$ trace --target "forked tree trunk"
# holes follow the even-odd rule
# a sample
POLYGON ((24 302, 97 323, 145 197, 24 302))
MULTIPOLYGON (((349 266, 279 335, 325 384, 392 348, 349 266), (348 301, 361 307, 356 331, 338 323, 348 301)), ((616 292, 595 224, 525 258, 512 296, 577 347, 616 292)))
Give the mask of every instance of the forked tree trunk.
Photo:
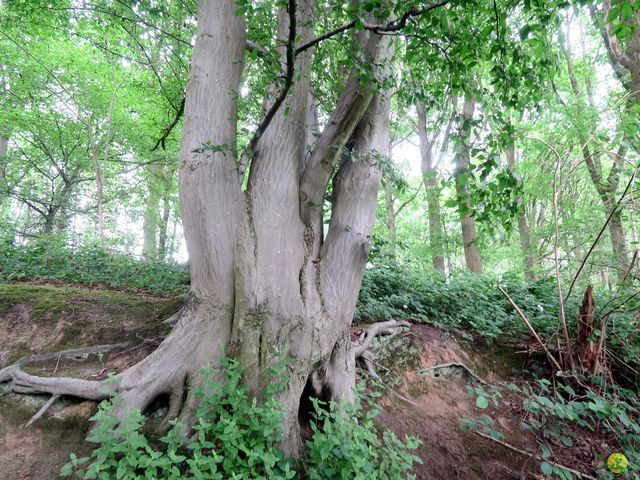
POLYGON ((471 214, 471 203, 469 190, 470 170, 470 146, 471 124, 477 99, 472 95, 465 95, 462 113, 459 118, 458 127, 458 143, 456 155, 455 183, 460 215, 463 244, 466 266, 469 271, 475 273, 481 273, 482 269, 480 255, 476 244, 477 236, 475 221, 471 214))
MULTIPOLYGON (((118 392, 122 399, 115 412, 119 415, 132 408, 144 409, 161 394, 171 397, 166 421, 177 416, 186 426, 193 424, 196 401, 191 388, 201 383, 199 368, 225 354, 235 357, 245 369, 245 382, 257 397, 271 381, 269 371, 281 354, 288 354, 288 385, 279 398, 284 407, 284 451, 295 456, 301 452, 299 413, 302 398, 308 395, 337 400, 351 400, 355 383, 355 359, 363 347, 351 348, 350 327, 369 250, 381 175, 375 154, 388 146, 389 98, 385 91, 374 94, 374 85, 362 82, 355 67, 328 122, 308 156, 306 148, 311 51, 297 55, 295 93, 286 100, 255 145, 246 190, 242 190, 236 163, 236 105, 242 68, 246 25, 233 0, 200 0, 198 10, 198 23, 186 98, 180 158, 179 185, 183 222, 191 269, 191 301, 164 342, 148 357, 119 375, 116 384, 57 378, 34 378, 15 369, 0 371, 0 382, 10 377, 37 390, 99 398, 118 392), (327 236, 323 239, 322 202, 329 183, 333 181, 331 221, 327 236), (354 154, 342 156, 347 141, 354 154)), ((303 43, 313 35, 314 0, 302 0, 296 11, 298 31, 290 32, 287 11, 279 10, 280 38, 299 37, 303 43)), ((391 57, 388 37, 364 33, 358 36, 366 64, 375 65, 391 57)))

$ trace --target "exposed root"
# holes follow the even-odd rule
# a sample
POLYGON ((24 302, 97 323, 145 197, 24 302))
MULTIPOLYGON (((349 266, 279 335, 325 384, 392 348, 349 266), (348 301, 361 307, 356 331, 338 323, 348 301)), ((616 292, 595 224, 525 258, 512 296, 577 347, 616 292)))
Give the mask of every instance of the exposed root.
POLYGON ((376 336, 385 335, 389 335, 395 332, 398 327, 411 327, 410 323, 406 321, 389 320, 389 321, 375 323, 370 326, 361 334, 357 342, 352 342, 352 346, 355 358, 359 358, 364 352, 368 350, 376 336))
POLYGON ((480 377, 469 367, 463 363, 457 362, 449 362, 447 363, 441 364, 426 368, 415 371, 418 373, 424 373, 441 369, 455 367, 460 368, 464 370, 474 379, 485 386, 490 384, 484 380, 480 377))
POLYGON ((69 395, 90 400, 102 400, 110 397, 115 391, 115 386, 104 382, 61 377, 42 377, 26 373, 22 369, 26 364, 62 358, 77 358, 92 354, 102 353, 111 350, 124 348, 128 344, 111 344, 84 348, 74 349, 46 354, 38 354, 24 357, 0 371, 0 383, 10 382, 6 390, 18 393, 49 393, 53 395, 69 395))
POLYGON ((68 358, 80 358, 87 355, 101 353, 117 349, 122 349, 127 347, 128 343, 121 343, 117 344, 108 344, 91 347, 72 349, 45 354, 37 354, 26 356, 21 358, 11 365, 1 370, 0 371, 0 383, 11 380, 11 373, 15 368, 19 368, 31 363, 47 361, 55 359, 68 358))
POLYGON ((377 365, 384 369, 387 368, 376 363, 374 359, 374 355, 370 348, 374 340, 377 336, 390 335, 396 332, 399 327, 411 327, 410 323, 406 321, 389 320, 389 321, 375 323, 371 325, 364 331, 360 335, 358 340, 352 342, 352 350, 355 360, 359 360, 365 367, 369 375, 380 382, 381 380, 375 369, 374 365, 377 365))
MULTIPOLYGON (((113 378, 106 380, 90 380, 60 377, 42 377, 24 372, 21 367, 33 362, 77 357, 128 347, 127 344, 107 345, 25 357, 0 371, 0 383, 5 391, 20 393, 47 393, 53 395, 67 395, 89 400, 99 401, 118 396, 118 401, 114 403, 112 414, 121 421, 129 410, 148 411, 160 397, 168 401, 166 414, 160 423, 160 431, 170 428, 169 421, 176 418, 188 429, 193 425, 198 401, 192 391, 185 392, 187 379, 190 384, 202 384, 202 379, 196 371, 207 364, 213 364, 215 372, 217 356, 223 353, 230 337, 230 328, 221 328, 221 325, 230 325, 228 309, 192 304, 188 313, 183 313, 172 333, 167 337, 146 357, 130 366, 113 378), (218 317, 220 322, 212 321, 218 317)), ((45 408, 39 415, 45 414, 45 408)))

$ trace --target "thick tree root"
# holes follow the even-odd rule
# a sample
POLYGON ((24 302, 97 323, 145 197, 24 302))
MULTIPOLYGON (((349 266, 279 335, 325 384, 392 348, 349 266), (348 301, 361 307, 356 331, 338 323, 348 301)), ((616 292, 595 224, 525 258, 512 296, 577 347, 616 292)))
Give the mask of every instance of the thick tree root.
POLYGON ((380 378, 376 371, 374 365, 376 365, 374 353, 371 349, 374 339, 378 336, 384 336, 394 334, 399 328, 404 327, 411 328, 411 323, 404 321, 389 320, 389 321, 375 323, 371 325, 362 333, 357 341, 352 342, 352 350, 355 360, 359 360, 365 367, 369 375, 380 382, 380 378))
MULTIPOLYGON (((65 395, 96 401, 107 399, 117 395, 120 399, 114 406, 113 413, 121 420, 128 410, 136 409, 145 412, 161 398, 166 400, 167 412, 160 423, 160 430, 167 430, 170 426, 169 421, 176 418, 188 429, 193 425, 198 401, 190 387, 204 384, 198 368, 214 362, 214 372, 218 371, 215 364, 217 356, 222 354, 229 340, 230 332, 215 328, 215 322, 209 322, 211 316, 225 315, 223 312, 201 308, 197 306, 188 306, 181 311, 173 332, 148 356, 111 379, 104 381, 59 377, 43 377, 26 373, 22 368, 31 363, 81 357, 126 348, 127 344, 103 345, 24 357, 0 371, 0 384, 6 384, 5 392, 41 394, 46 393, 51 394, 51 398, 39 412, 29 421, 29 425, 46 413, 58 396, 65 395)), ((350 342, 347 332, 335 347, 332 354, 323 367, 315 370, 310 379, 316 394, 320 397, 328 393, 331 399, 349 401, 353 399, 356 360, 362 361, 372 377, 379 378, 373 366, 375 362, 371 348, 374 339, 378 336, 392 334, 400 327, 410 327, 410 323, 391 320, 371 325, 356 341, 350 342)))
POLYGON ((53 395, 69 395, 91 400, 102 400, 109 397, 113 394, 113 387, 101 381, 93 381, 62 377, 42 377, 29 374, 23 371, 22 367, 32 363, 64 358, 77 358, 89 355, 102 353, 113 350, 125 348, 129 344, 110 344, 98 346, 68 350, 46 354, 39 354, 23 357, 10 366, 0 370, 0 383, 10 382, 4 392, 11 391, 21 393, 49 393, 53 395))

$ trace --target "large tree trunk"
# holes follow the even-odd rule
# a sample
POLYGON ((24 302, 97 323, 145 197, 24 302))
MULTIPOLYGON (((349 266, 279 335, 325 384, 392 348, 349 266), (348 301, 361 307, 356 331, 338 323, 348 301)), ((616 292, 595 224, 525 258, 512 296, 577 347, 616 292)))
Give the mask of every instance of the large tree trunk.
POLYGON ((470 162, 470 146, 471 126, 477 98, 473 95, 465 95, 462 113, 459 118, 458 127, 458 143, 456 155, 456 161, 455 182, 461 222, 462 237, 466 266, 469 271, 475 273, 481 273, 482 269, 480 255, 476 244, 477 238, 477 232, 474 219, 471 214, 471 203, 469 190, 470 162))
MULTIPOLYGON (((527 281, 532 282, 536 280, 536 276, 534 270, 535 264, 535 260, 531 246, 529 229, 524 206, 518 216, 518 229, 521 249, 522 251, 524 263, 524 274, 527 281)), ((515 169, 516 156, 515 153, 515 145, 512 144, 505 149, 508 165, 511 170, 515 169)), ((519 200, 522 201, 521 197, 519 200)))
MULTIPOLYGON (((186 96, 180 158, 179 185, 183 224, 191 268, 191 299, 172 331, 158 349, 109 384, 57 378, 35 379, 12 370, 0 371, 0 382, 10 375, 40 391, 59 392, 99 399, 117 392, 122 397, 115 413, 119 415, 132 408, 144 409, 160 395, 169 395, 170 403, 165 422, 177 416, 187 427, 193 423, 196 403, 192 388, 201 384, 200 367, 216 363, 222 353, 236 358, 244 368, 246 385, 258 398, 271 381, 270 370, 286 352, 288 384, 278 398, 284 407, 284 451, 292 456, 300 455, 302 444, 300 433, 301 400, 310 395, 337 400, 351 400, 355 383, 355 359, 366 346, 352 347, 350 327, 369 250, 381 174, 376 155, 387 146, 390 102, 387 92, 374 93, 375 84, 362 84, 356 65, 334 111, 308 156, 306 148, 311 51, 297 55, 295 94, 288 96, 254 145, 247 186, 244 192, 236 164, 236 106, 243 61, 245 22, 233 0, 200 0, 195 44, 186 96), (324 239, 321 202, 331 181, 333 194, 330 227, 324 239), (353 155, 341 154, 348 141, 353 155)), ((295 11, 298 31, 289 28, 293 12, 280 8, 278 37, 288 39, 282 67, 287 70, 295 37, 304 43, 313 35, 314 0, 302 0, 295 11)), ((374 65, 391 58, 388 37, 364 33, 358 37, 367 64, 374 65)))

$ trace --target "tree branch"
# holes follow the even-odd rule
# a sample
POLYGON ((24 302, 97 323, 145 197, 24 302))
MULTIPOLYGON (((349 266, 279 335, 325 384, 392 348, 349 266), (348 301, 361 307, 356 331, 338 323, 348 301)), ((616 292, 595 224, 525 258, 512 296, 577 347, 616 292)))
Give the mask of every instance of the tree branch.
POLYGON ((498 288, 512 306, 516 311, 521 318, 525 323, 529 330, 532 335, 545 352, 550 362, 554 369, 558 372, 562 371, 562 368, 558 362, 555 358, 550 352, 541 338, 531 324, 526 316, 515 302, 511 298, 508 294, 502 287, 498 286, 498 288))
POLYGON ((262 121, 256 130, 249 144, 248 151, 253 152, 258 141, 273 119, 275 115, 286 98, 294 80, 295 62, 296 56, 295 41, 297 28, 296 15, 296 0, 288 0, 289 30, 286 48, 286 62, 285 83, 278 96, 265 115, 262 121))
MULTIPOLYGON (((386 25, 372 24, 361 22, 363 29, 371 31, 375 33, 392 32, 396 32, 403 29, 406 25, 409 19, 413 17, 422 15, 430 11, 446 5, 453 0, 443 0, 434 3, 427 7, 421 9, 413 8, 406 11, 400 19, 391 22, 386 25)), ((357 22, 354 20, 346 24, 336 28, 296 48, 296 53, 300 53, 313 47, 321 42, 353 28, 356 26, 357 22)))

